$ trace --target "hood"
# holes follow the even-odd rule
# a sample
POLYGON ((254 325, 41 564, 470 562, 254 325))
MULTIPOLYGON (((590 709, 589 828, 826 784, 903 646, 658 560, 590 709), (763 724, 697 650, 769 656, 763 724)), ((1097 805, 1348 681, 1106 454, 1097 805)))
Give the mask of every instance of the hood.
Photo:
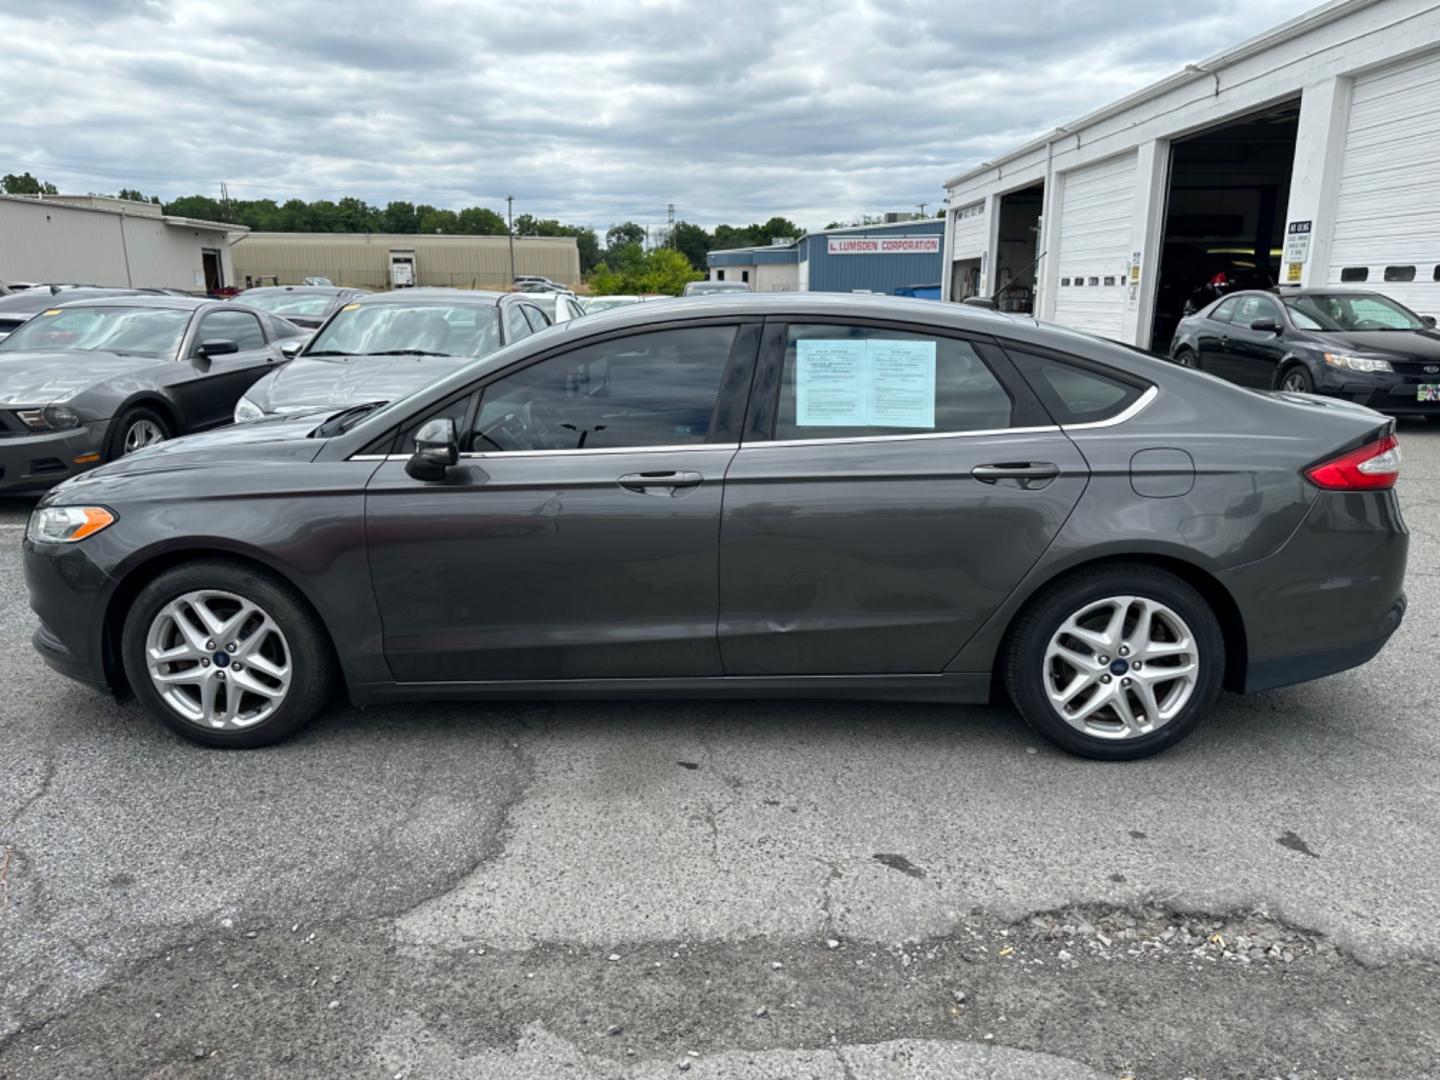
POLYGON ((313 358, 302 356, 289 363, 256 386, 247 396, 268 413, 321 409, 333 411, 369 401, 394 401, 443 378, 458 368, 474 361, 468 357, 409 356, 313 358))
POLYGON ((83 391, 105 380, 142 370, 162 362, 154 357, 131 356, 99 351, 18 351, 0 353, 0 405, 49 405, 68 401, 83 391))
POLYGON ((42 500, 43 504, 71 501, 83 491, 86 498, 100 498, 104 495, 88 494, 98 488, 103 493, 115 485, 145 476, 194 469, 211 469, 232 464, 253 465, 258 461, 274 461, 278 466, 286 461, 309 462, 318 454, 326 440, 309 438, 310 433, 322 423, 326 414, 311 414, 303 416, 283 417, 228 427, 166 441, 133 453, 72 478, 52 489, 42 500))
POLYGON ((1393 331, 1344 331, 1312 332, 1312 339, 1327 346, 1330 351, 1352 350, 1356 352, 1395 355, 1427 362, 1440 362, 1440 332, 1433 330, 1410 331, 1397 330, 1393 331))

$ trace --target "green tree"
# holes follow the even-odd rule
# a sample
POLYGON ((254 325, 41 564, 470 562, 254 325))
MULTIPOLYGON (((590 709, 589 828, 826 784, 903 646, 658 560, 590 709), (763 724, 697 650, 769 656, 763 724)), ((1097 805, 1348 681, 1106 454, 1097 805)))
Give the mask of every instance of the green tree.
POLYGON ((706 264, 706 256, 714 244, 714 239, 709 232, 702 227, 683 221, 676 223, 671 236, 672 246, 683 254, 694 269, 703 269, 706 264))
POLYGON ((606 234, 607 260, 609 257, 608 253, 613 251, 626 244, 644 245, 646 238, 646 232, 643 226, 633 222, 628 221, 611 227, 606 234))
POLYGON ((783 217, 775 216, 760 226, 751 226, 757 237, 757 243, 762 245, 769 244, 782 239, 795 239, 803 234, 803 230, 795 223, 783 217))
POLYGON ((157 197, 147 196, 135 189, 122 188, 115 197, 122 200, 159 204, 161 200, 157 197))
POLYGON ((679 295, 687 282, 700 279, 703 275, 694 269, 683 254, 673 249, 661 248, 647 252, 637 243, 622 243, 611 249, 605 262, 598 264, 589 279, 590 290, 597 295, 652 293, 679 295))
POLYGON ((216 200, 199 194, 190 196, 184 196, 164 205, 162 209, 167 214, 184 217, 216 221, 224 220, 223 206, 216 200))
POLYGON ((508 230, 504 218, 498 213, 486 207, 467 207, 458 212, 457 218, 459 231, 469 235, 506 235, 508 230))
POLYGON ((738 228, 722 224, 717 226, 714 232, 714 241, 712 250, 721 250, 752 246, 758 243, 753 231, 753 227, 738 228))
POLYGON ((6 174, 0 181, 0 189, 8 194, 31 195, 55 195, 59 193, 57 187, 53 184, 41 181, 27 171, 22 174, 6 174))

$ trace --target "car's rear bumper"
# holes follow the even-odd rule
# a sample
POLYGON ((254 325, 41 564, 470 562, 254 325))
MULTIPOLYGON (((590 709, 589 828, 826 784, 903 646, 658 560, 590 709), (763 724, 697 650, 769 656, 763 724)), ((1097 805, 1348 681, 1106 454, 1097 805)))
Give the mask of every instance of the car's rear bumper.
POLYGON ((98 466, 109 421, 98 421, 68 431, 44 432, 0 438, 0 493, 18 493, 44 490, 72 476, 98 466), (93 456, 93 460, 78 460, 93 456))
POLYGON ((1219 578, 1237 604, 1244 623, 1247 659, 1243 690, 1262 690, 1324 676, 1364 663, 1379 652, 1399 624, 1405 611, 1404 579, 1409 539, 1395 491, 1355 492, 1320 491, 1301 525, 1277 551, 1265 558, 1222 573, 1219 578))

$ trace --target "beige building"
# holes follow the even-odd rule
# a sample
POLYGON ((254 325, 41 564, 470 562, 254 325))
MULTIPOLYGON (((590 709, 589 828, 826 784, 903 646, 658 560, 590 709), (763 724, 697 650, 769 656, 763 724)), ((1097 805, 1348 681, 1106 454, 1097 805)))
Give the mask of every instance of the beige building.
POLYGON ((237 226, 164 214, 159 205, 100 196, 0 196, 0 281, 94 284, 109 287, 170 288, 196 292, 212 291, 235 281, 230 260, 230 244, 243 237, 246 230, 237 226))
MULTIPOLYGON (((512 281, 510 239, 504 236, 402 234, 270 233, 252 232, 231 247, 237 285, 296 284, 308 277, 323 277, 338 285, 364 287, 377 290, 414 285, 470 288, 505 287, 512 281)), ((579 250, 574 237, 517 237, 514 241, 514 275, 542 275, 573 287, 580 282, 579 250)))

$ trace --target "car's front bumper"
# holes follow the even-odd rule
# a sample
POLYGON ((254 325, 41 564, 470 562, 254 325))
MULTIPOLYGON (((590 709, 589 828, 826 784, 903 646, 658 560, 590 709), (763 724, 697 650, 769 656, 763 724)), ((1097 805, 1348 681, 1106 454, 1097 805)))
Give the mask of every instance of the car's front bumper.
POLYGON ((1405 372, 1368 374, 1327 370, 1317 388, 1317 392, 1343 398, 1389 415, 1400 416, 1440 416, 1440 400, 1420 401, 1421 386, 1440 387, 1440 373, 1430 374, 1405 372))
POLYGON ((97 421, 70 430, 8 435, 0 437, 0 493, 8 493, 44 490, 70 477, 98 466, 101 462, 108 421, 97 421))
POLYGON ((37 544, 27 538, 23 545, 23 563, 30 605, 41 622, 31 641, 43 660, 59 674, 103 690, 111 685, 104 653, 104 612, 115 581, 93 562, 81 544, 37 544))

